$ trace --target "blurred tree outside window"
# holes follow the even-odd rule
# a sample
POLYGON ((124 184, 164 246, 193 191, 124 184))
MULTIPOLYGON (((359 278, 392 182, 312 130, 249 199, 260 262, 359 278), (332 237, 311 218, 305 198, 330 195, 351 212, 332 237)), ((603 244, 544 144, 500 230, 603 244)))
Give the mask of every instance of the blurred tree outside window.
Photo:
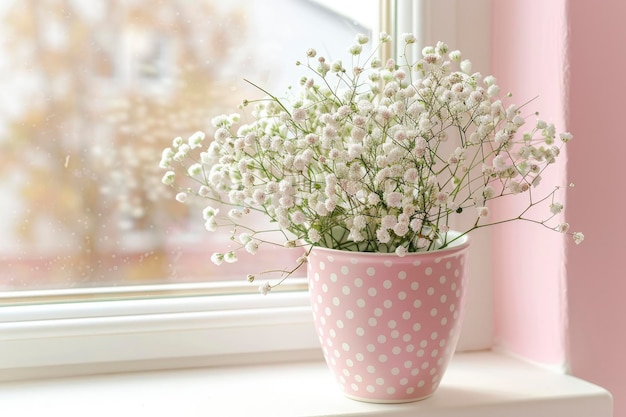
MULTIPOLYGON (((227 248, 229 237, 206 233, 200 213, 203 206, 183 205, 174 200, 172 190, 161 184, 162 171, 158 166, 162 151, 177 135, 185 138, 200 129, 212 137, 211 119, 218 114, 235 112, 243 99, 261 98, 264 94, 245 83, 243 77, 279 93, 300 78, 295 63, 310 46, 329 59, 343 58, 357 33, 371 33, 367 23, 336 13, 311 0, 89 0, 4 0, 0 5, 0 84, 0 234, 0 291, 246 279, 246 273, 287 266, 300 254, 271 247, 249 259, 242 253, 239 263, 217 267, 210 262, 210 254, 227 248)), ((355 8, 376 7, 377 1, 356 1, 355 8)))

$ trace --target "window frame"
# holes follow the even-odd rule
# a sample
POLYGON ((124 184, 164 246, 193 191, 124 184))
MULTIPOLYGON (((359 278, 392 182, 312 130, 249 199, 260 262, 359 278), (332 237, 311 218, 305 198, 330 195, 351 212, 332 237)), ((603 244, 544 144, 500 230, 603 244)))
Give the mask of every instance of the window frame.
MULTIPOLYGON (((174 367, 293 360, 322 356, 314 330, 304 278, 293 278, 266 297, 250 292, 249 283, 209 283, 70 290, 34 291, 0 293, 0 346, 0 380, 11 380, 46 376, 62 376, 92 373, 161 369, 174 367)), ((480 52, 478 67, 488 68, 489 37, 488 33, 490 0, 479 0, 468 6, 461 0, 445 0, 434 2, 426 0, 380 0, 380 23, 374 30, 374 36, 383 31, 396 37, 405 32, 417 33, 422 42, 415 47, 414 53, 439 38, 473 56, 475 51, 480 52), (461 24, 461 15, 472 24, 471 28, 461 24), (446 24, 431 25, 427 22, 437 20, 446 24)), ((492 314, 490 263, 490 235, 476 234, 471 251, 483 260, 473 271, 466 322, 458 350, 473 350, 491 348, 493 319, 492 314)))

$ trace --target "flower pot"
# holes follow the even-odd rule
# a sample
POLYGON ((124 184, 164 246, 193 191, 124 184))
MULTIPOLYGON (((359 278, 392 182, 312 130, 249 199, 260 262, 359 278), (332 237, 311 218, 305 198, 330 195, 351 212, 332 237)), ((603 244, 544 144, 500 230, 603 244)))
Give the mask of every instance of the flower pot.
POLYGON ((434 251, 408 254, 403 257, 392 254, 353 252, 314 247, 310 254, 308 264, 308 278, 314 321, 325 359, 336 381, 346 396, 356 400, 381 403, 395 403, 417 401, 431 396, 438 386, 455 350, 459 335, 463 313, 469 239, 464 235, 447 248, 434 251))

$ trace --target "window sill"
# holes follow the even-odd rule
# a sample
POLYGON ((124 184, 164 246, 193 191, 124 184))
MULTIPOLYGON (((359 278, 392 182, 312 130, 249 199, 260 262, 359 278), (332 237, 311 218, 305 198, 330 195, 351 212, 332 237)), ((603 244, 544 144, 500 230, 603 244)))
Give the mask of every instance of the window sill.
POLYGON ((224 417, 229 416, 361 416, 482 417, 499 416, 516 417, 529 416, 612 417, 612 398, 606 390, 571 376, 560 374, 494 352, 457 353, 436 394, 427 400, 408 404, 386 405, 363 403, 343 398, 322 361, 313 361, 273 364, 187 369, 88 376, 0 383, 0 401, 4 415, 23 416, 61 413, 66 416, 100 415, 201 416, 212 415, 224 417))

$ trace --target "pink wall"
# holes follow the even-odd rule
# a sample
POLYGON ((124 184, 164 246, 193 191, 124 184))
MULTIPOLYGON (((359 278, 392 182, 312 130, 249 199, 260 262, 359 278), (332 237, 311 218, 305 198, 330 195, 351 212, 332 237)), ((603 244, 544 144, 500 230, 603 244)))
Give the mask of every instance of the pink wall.
MULTIPOLYGON (((566 313, 564 268, 564 237, 537 225, 517 222, 494 229, 494 306, 496 311, 494 327, 496 344, 516 354, 539 362, 561 365, 565 360, 565 321, 566 313)), ((529 130, 534 124, 533 111, 538 111, 541 118, 556 125, 558 131, 565 130, 563 75, 565 55, 563 48, 566 26, 564 0, 498 0, 492 2, 492 74, 496 76, 502 92, 513 92, 512 102, 520 105, 538 96, 527 108, 529 130)), ((558 166, 553 166, 550 176, 544 175, 544 183, 549 184, 548 191, 555 184, 565 185, 565 161, 564 156, 558 166)), ((508 202, 495 207, 500 212, 519 213, 521 206, 508 202)), ((521 200, 523 210, 527 200, 521 200)))
POLYGON ((626 106, 620 102, 626 97, 626 2, 616 1, 597 2, 578 0, 494 0, 493 5, 493 73, 498 75, 502 89, 540 94, 539 109, 575 135, 568 147, 567 180, 575 182, 577 186, 567 194, 566 209, 567 220, 587 237, 580 247, 565 241, 565 259, 558 255, 545 256, 545 250, 560 252, 563 244, 557 240, 547 242, 528 231, 519 230, 500 230, 497 238, 503 242, 497 255, 508 261, 495 263, 496 331, 497 342, 513 352, 533 360, 550 363, 566 360, 573 374, 609 389, 615 397, 615 417, 626 417, 626 303, 622 299, 626 293, 626 272, 620 261, 624 258, 622 237, 626 235, 626 195, 623 184, 626 149, 626 135, 622 126, 626 118, 626 106), (512 251, 518 247, 533 244, 539 240, 528 262, 518 262, 512 251), (518 235, 506 235, 511 231, 518 235))
POLYGON ((625 177, 626 134, 623 129, 626 118, 626 105, 622 102, 626 97, 626 2, 620 1, 593 2, 589 1, 568 0, 569 37, 569 128, 578 137, 569 150, 568 175, 576 181, 576 192, 570 195, 568 213, 570 220, 585 229, 586 241, 579 247, 568 247, 567 275, 568 279, 570 362, 573 374, 608 388, 615 396, 615 417, 626 417, 626 303, 623 298, 626 293, 626 272, 622 263, 625 258, 623 238, 626 234, 626 187, 623 182, 625 177))

